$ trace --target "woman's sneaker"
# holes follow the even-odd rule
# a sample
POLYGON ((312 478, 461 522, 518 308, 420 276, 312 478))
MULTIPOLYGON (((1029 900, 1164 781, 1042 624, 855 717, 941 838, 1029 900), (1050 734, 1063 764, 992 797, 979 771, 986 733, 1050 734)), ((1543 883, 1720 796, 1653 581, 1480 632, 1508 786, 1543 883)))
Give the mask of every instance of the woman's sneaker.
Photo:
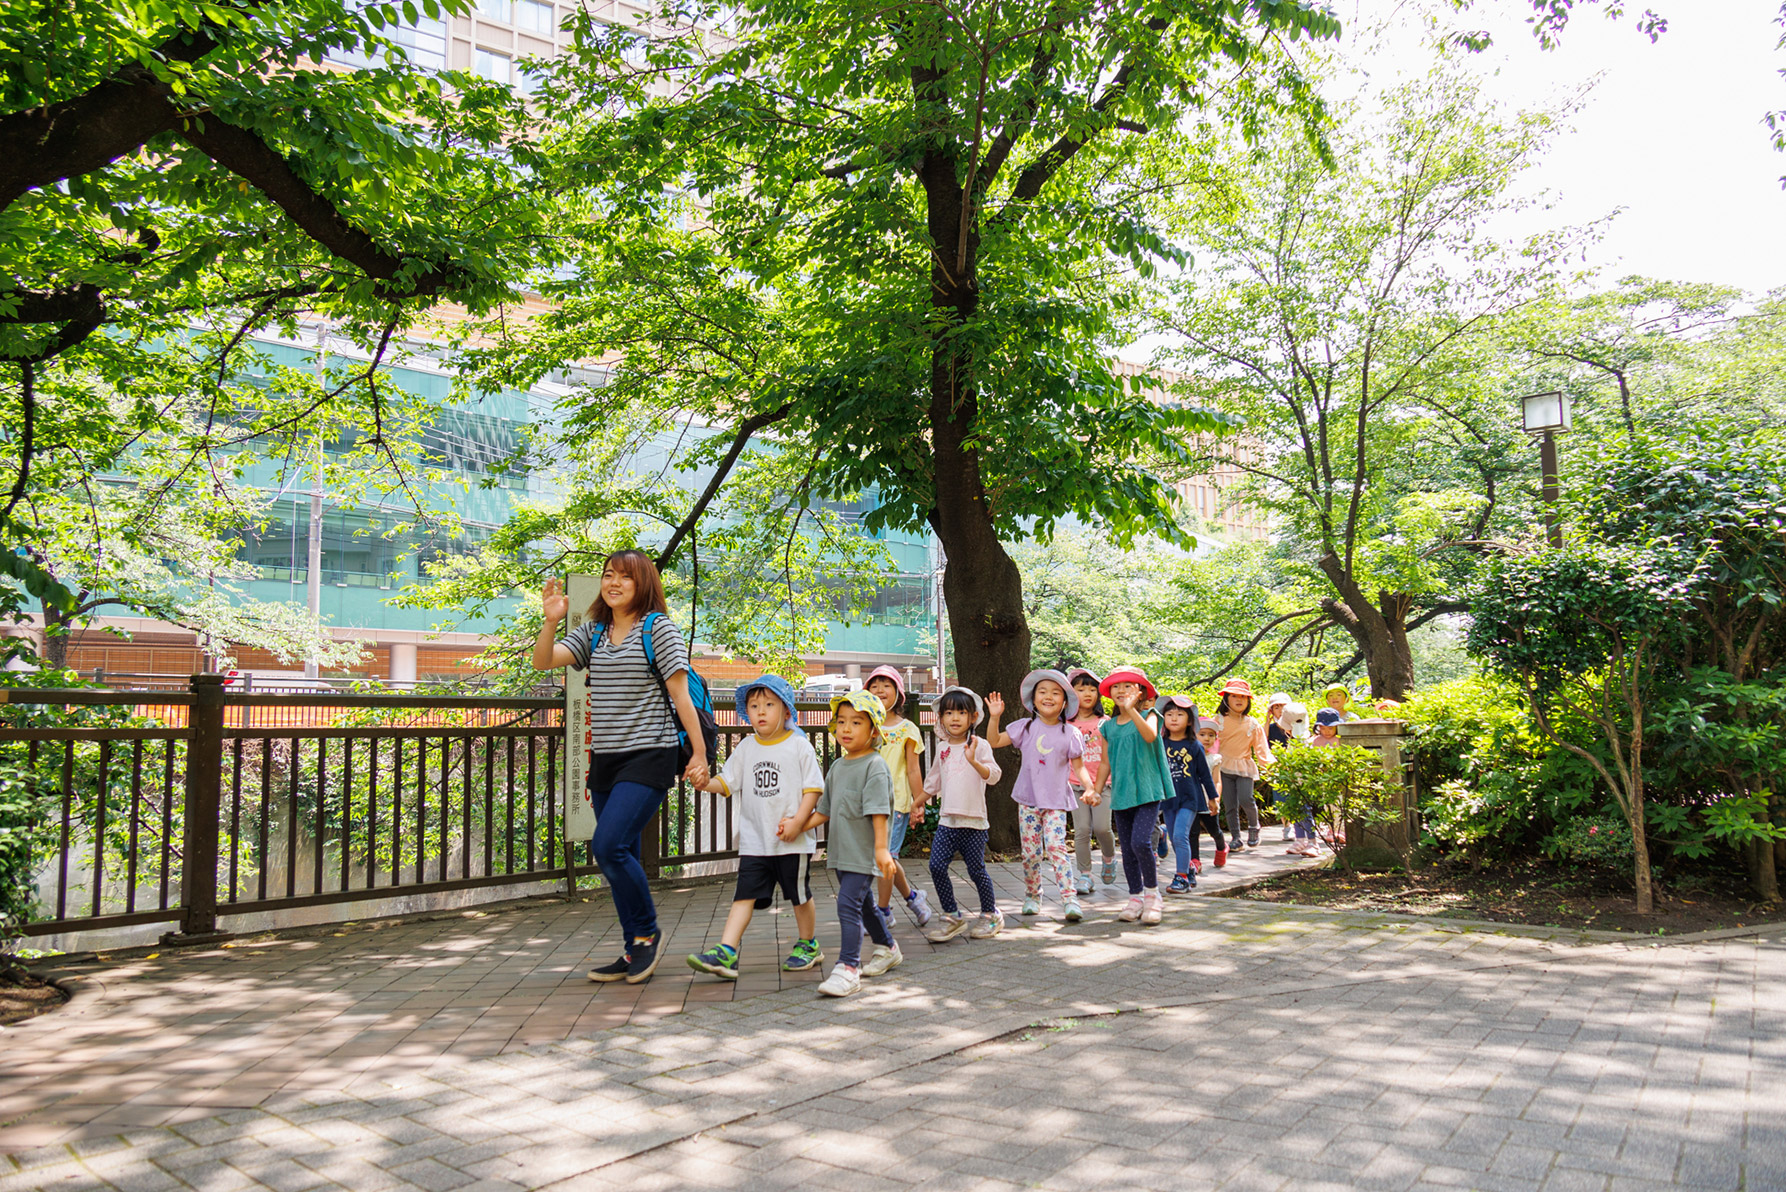
POLYGON ((789 972, 804 971, 817 967, 824 958, 824 954, 816 939, 797 939, 782 965, 782 969, 789 972))
POLYGON ((700 953, 687 956, 687 963, 694 970, 709 973, 727 980, 737 980, 739 975, 737 965, 739 953, 736 949, 722 943, 700 953))
POLYGON ((830 997, 845 997, 857 992, 860 987, 859 975, 857 970, 840 963, 834 967, 831 973, 818 987, 818 992, 822 995, 830 997))
POLYGON ((994 937, 1002 931, 1004 920, 1002 913, 996 911, 990 914, 983 914, 971 927, 968 932, 970 939, 984 939, 994 937))
POLYGON ((1134 922, 1140 920, 1143 910, 1143 897, 1134 895, 1117 915, 1118 920, 1126 922, 1134 922))
POLYGON ((906 908, 919 928, 925 927, 931 920, 933 913, 924 891, 920 889, 914 889, 911 895, 906 901, 906 908))
POLYGON ((613 982, 625 979, 630 967, 630 957, 624 953, 620 958, 606 965, 590 970, 587 975, 590 981, 601 983, 613 982))
POLYGON ((1102 865, 1101 880, 1103 885, 1113 885, 1116 880, 1116 862, 1109 860, 1105 860, 1102 865))
POLYGON ((1025 916, 1033 916, 1039 913, 1040 909, 1040 904, 1038 899, 1032 896, 1025 899, 1022 904, 1020 910, 1020 915, 1025 916))
POLYGON ((1140 921, 1143 925, 1157 925, 1162 921, 1163 901, 1160 892, 1156 889, 1145 893, 1142 902, 1140 921))
POLYGON ((896 942, 891 946, 877 945, 861 968, 860 975, 866 977, 878 977, 902 963, 903 957, 896 942))
POLYGON ((628 953, 629 960, 628 969, 625 975, 626 982, 630 984, 639 984, 649 980, 658 964, 659 959, 660 937, 633 941, 628 953))
POLYGON ((1092 895, 1094 888, 1094 882, 1092 874, 1087 870, 1076 875, 1075 888, 1076 894, 1082 897, 1092 895))
POLYGON ((1065 901, 1064 908, 1064 917, 1067 922, 1074 923, 1081 922, 1084 916, 1083 910, 1076 898, 1065 901))
POLYGON ((934 918, 925 933, 926 938, 932 943, 945 943, 969 930, 971 924, 964 915, 944 912, 934 918))
POLYGON ((1185 894, 1191 890, 1193 884, 1185 874, 1179 874, 1174 877, 1166 892, 1172 894, 1185 894))

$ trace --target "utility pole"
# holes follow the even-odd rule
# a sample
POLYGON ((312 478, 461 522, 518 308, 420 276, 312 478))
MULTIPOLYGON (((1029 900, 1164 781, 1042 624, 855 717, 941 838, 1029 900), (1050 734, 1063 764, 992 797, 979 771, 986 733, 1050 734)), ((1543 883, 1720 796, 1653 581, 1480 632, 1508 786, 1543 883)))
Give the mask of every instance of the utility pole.
POLYGON ((944 574, 946 566, 946 558, 940 540, 936 545, 936 554, 933 575, 936 616, 936 648, 938 687, 939 691, 948 685, 946 675, 947 618, 944 597, 944 574))
MULTIPOLYGON (((307 608, 313 624, 320 630, 320 606, 322 551, 322 515, 324 459, 321 429, 317 431, 309 513, 306 592, 307 608)), ((316 353, 316 365, 319 388, 326 388, 327 339, 330 329, 327 319, 319 320, 316 353)), ((305 679, 318 679, 320 674, 319 658, 313 649, 305 664, 305 679)))

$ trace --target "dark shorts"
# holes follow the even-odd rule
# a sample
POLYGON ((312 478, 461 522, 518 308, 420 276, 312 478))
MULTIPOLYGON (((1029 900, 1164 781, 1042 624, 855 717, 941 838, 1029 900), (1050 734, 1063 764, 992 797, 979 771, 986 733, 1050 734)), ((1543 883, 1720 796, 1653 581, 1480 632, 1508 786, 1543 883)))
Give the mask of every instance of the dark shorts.
POLYGON ((622 782, 634 782, 655 790, 666 791, 675 785, 678 777, 676 747, 668 746, 612 753, 591 753, 586 785, 590 791, 607 791, 622 782))
POLYGON ((792 906, 804 905, 813 899, 810 875, 813 853, 801 853, 770 856, 741 856, 734 901, 751 900, 758 911, 772 906, 775 891, 779 887, 785 900, 792 906))

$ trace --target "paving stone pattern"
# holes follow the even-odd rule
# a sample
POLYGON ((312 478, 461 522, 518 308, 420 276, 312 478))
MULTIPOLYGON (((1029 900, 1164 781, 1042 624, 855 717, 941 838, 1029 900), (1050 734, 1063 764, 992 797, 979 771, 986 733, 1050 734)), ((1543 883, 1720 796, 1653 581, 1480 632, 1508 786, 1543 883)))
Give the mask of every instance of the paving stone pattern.
MULTIPOLYGON (((907 929, 908 962, 841 1003, 815 997, 805 977, 771 991, 683 981, 680 996, 586 986, 581 970, 611 944, 605 906, 559 905, 116 965, 87 978, 106 991, 0 1037, 0 1189, 627 1188, 693 1187, 1315 1189, 1786 1189, 1786 930, 1657 946, 1544 933, 1496 933, 1217 899, 1182 899, 1157 929, 1113 922, 1107 911, 1075 926, 1051 917, 992 941, 925 946, 907 929)), ((727 886, 676 893, 675 960, 724 917, 727 886)))

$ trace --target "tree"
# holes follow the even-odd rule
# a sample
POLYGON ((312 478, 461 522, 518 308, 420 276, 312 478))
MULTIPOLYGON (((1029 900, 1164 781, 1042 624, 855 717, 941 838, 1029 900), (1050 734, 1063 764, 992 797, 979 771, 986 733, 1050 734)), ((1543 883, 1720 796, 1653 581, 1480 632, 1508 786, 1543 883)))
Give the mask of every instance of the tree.
POLYGON ((1642 549, 1589 541, 1500 560, 1486 572, 1474 599, 1469 645, 1497 673, 1520 683, 1539 731, 1556 745, 1585 760, 1607 786, 1630 827, 1634 851, 1637 913, 1649 914, 1654 906, 1646 828, 1644 753, 1646 720, 1660 648, 1687 612, 1692 581, 1642 549), (1594 725, 1606 747, 1605 754, 1577 743, 1559 731, 1559 719, 1567 715, 1594 725))
MULTIPOLYGON (((675 403, 747 435, 769 429, 809 457, 815 494, 878 493, 867 527, 932 528, 950 558, 945 587, 960 678, 978 689, 1014 690, 1031 657, 1019 571, 1001 543, 1049 533, 1072 513, 1101 524, 1119 544, 1171 522, 1171 496, 1139 458, 1182 458, 1181 437, 1221 425, 1214 415, 1160 404, 1125 386, 1111 368, 1123 273, 1175 255, 1142 216, 1143 196, 1159 183, 1133 168, 1153 140, 1177 149, 1176 123, 1189 110, 1257 120, 1308 116, 1317 108, 1285 48, 1289 40, 1338 30, 1324 10, 1289 2, 1083 5, 1056 1, 801 5, 761 0, 736 10, 735 31, 722 41, 700 27, 713 9, 665 11, 666 25, 694 16, 695 30, 644 39, 586 22, 577 59, 540 93, 564 172, 550 179, 580 193, 583 236, 578 274, 548 290, 613 339, 579 338, 581 349, 630 350, 620 319, 637 296, 646 321, 673 307, 690 337, 711 330, 724 341, 755 311, 790 332, 793 366, 766 370, 739 354, 715 384, 675 403)), ((1015 823, 999 822, 996 846, 1012 844, 1015 823)))
POLYGON ((1467 583, 1490 539, 1516 530, 1523 518, 1513 480, 1530 470, 1529 452, 1508 423, 1512 402, 1483 381, 1502 374, 1491 335, 1510 314, 1548 292, 1573 237, 1555 233, 1518 246, 1497 243, 1484 229, 1490 217, 1517 205, 1510 188, 1543 154, 1555 124, 1554 112, 1503 114, 1443 58, 1427 77, 1389 89, 1376 111, 1362 101, 1344 112, 1332 137, 1334 166, 1295 137, 1278 137, 1259 153, 1237 147, 1224 163, 1236 176, 1227 201, 1187 203, 1181 217, 1185 235, 1200 248, 1198 267, 1168 285, 1160 324, 1175 340, 1165 354, 1190 375, 1181 387, 1244 419, 1243 433, 1201 444, 1196 467, 1234 466, 1249 478, 1240 496, 1270 509, 1287 552, 1323 590, 1295 624, 1304 632, 1332 626, 1352 637, 1377 697, 1404 698, 1414 683, 1409 631, 1465 608, 1467 583))
POLYGON ((0 456, 11 479, 0 481, 0 532, 10 573, 33 589, 51 620, 84 615, 105 599, 161 616, 168 604, 110 566, 139 545, 184 537, 194 524, 216 524, 219 503, 245 524, 259 513, 236 499, 234 479, 241 452, 307 457, 317 435, 358 444, 353 480, 400 487, 414 480, 403 437, 407 416, 377 375, 388 353, 435 303, 450 299, 478 312, 510 298, 539 264, 541 202, 531 177, 524 104, 505 87, 412 64, 383 32, 420 19, 416 6, 321 0, 133 6, 94 0, 51 6, 0 0, 0 261, 0 456), (257 332, 294 332, 298 318, 319 315, 373 359, 327 380, 270 376, 248 343, 257 332), (102 523, 100 485, 127 474, 140 487, 121 542, 62 538, 81 494, 102 523), (350 73, 319 64, 343 53, 377 60, 350 73))

